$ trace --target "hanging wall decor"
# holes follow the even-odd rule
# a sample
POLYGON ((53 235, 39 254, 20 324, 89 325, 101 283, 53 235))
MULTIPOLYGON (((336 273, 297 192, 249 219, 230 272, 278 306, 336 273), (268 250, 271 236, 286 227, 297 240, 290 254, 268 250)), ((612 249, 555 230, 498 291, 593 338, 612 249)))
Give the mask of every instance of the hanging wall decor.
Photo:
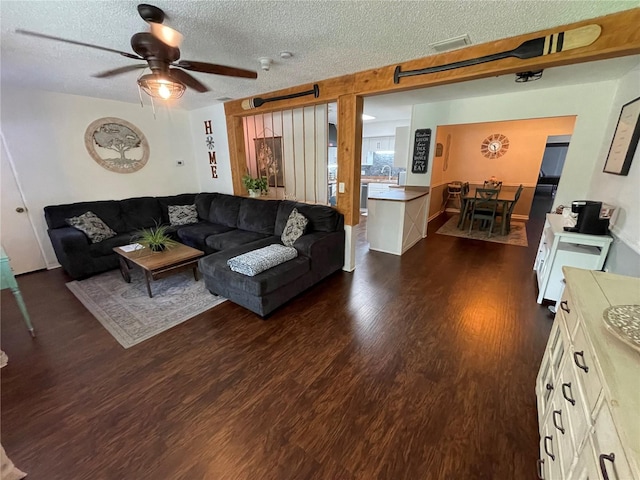
POLYGON ((282 151, 282 137, 268 137, 266 138, 258 138, 254 139, 258 177, 268 177, 269 187, 284 186, 284 181, 282 151))
POLYGON ((482 143, 480 149, 482 154, 486 157, 491 159, 495 159, 505 155, 509 147, 509 141, 507 137, 502 134, 496 133, 487 137, 482 143))
POLYGON ((212 135, 212 124, 211 120, 204 121, 205 131, 205 141, 208 151, 209 166, 210 166, 212 178, 218 178, 217 166, 217 162, 215 148, 215 142, 212 135))
POLYGON ((602 172, 620 175, 627 176, 640 139, 640 96, 627 104, 623 105, 614 134, 604 168, 602 172))
POLYGON ((428 159, 431 136, 431 129, 418 129, 415 131, 414 142, 414 146, 411 171, 414 173, 422 174, 427 172, 428 164, 428 159))
POLYGON ((105 117, 92 122, 86 129, 84 137, 85 146, 89 154, 99 165, 108 170, 118 173, 133 173, 144 167, 148 161, 150 152, 149 145, 145 136, 136 126, 125 120, 113 117, 105 117))

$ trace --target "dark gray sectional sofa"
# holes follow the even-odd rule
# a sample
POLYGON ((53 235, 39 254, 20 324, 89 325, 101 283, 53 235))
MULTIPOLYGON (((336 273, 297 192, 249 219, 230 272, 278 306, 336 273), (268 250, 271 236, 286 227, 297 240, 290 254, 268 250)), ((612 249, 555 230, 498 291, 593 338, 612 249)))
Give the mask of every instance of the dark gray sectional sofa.
POLYGON ((168 205, 196 205, 199 222, 170 228, 171 233, 182 243, 204 251, 206 256, 200 260, 199 267, 209 290, 264 316, 296 295, 330 274, 342 268, 344 261, 344 220, 342 215, 331 207, 298 203, 285 200, 261 200, 217 193, 200 193, 161 197, 143 197, 114 201, 95 201, 45 207, 45 214, 49 235, 58 260, 66 272, 73 278, 83 278, 118 267, 118 256, 112 251, 113 247, 129 244, 137 230, 153 227, 158 224, 169 225, 168 205), (275 243, 281 243, 280 238, 291 210, 295 207, 310 220, 304 233, 293 245, 298 251, 298 257, 252 277, 231 271, 226 263, 229 258, 275 243), (118 234, 114 237, 92 244, 84 233, 67 225, 65 219, 83 214, 91 210, 118 234))

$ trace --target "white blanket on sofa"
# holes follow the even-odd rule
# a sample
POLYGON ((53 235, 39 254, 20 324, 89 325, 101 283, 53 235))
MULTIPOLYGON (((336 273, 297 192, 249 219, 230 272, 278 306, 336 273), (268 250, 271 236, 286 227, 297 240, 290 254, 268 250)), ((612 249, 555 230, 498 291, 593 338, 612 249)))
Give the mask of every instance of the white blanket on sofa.
POLYGON ((264 271, 297 257, 298 253, 295 248, 277 244, 273 244, 266 247, 251 251, 229 259, 227 263, 232 271, 249 276, 254 276, 264 271))

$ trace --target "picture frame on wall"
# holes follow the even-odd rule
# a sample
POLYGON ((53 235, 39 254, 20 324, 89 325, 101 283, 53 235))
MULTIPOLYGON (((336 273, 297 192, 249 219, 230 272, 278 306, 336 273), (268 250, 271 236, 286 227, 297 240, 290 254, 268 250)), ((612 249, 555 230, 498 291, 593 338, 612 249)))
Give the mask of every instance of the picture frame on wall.
POLYGON ((282 141, 282 137, 269 137, 265 138, 255 138, 254 141, 257 171, 259 177, 267 177, 269 187, 280 187, 284 186, 283 158, 282 141))
POLYGON ((640 139, 640 96, 623 106, 618 120, 612 141, 603 170, 603 172, 613 174, 627 176, 640 139))

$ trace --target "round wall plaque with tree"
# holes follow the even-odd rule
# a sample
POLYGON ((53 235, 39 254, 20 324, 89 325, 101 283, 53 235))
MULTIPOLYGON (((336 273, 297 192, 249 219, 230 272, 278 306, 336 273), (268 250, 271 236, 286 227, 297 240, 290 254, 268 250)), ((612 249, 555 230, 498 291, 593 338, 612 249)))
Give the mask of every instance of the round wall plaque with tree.
POLYGON ((504 155, 507 151, 509 147, 509 142, 508 138, 504 135, 495 133, 489 136, 482 142, 481 147, 481 153, 486 157, 492 159, 498 158, 504 155))
POLYGON ((149 145, 145 136, 136 126, 125 120, 113 117, 107 117, 96 120, 88 126, 84 137, 85 145, 89 154, 99 165, 108 170, 119 173, 130 173, 140 170, 147 163, 149 156, 149 145))

